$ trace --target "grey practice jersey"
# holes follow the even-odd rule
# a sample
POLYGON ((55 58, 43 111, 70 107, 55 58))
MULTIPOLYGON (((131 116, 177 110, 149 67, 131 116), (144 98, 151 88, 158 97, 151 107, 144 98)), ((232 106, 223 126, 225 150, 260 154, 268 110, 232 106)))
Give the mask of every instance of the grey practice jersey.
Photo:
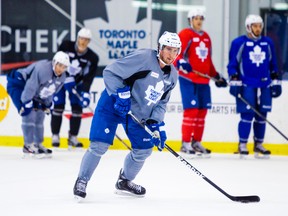
POLYGON ((63 84, 66 76, 65 73, 58 77, 54 74, 52 67, 52 62, 47 60, 42 60, 37 62, 36 62, 27 67, 22 69, 18 69, 18 72, 20 72, 26 82, 24 89, 21 96, 21 101, 24 103, 28 101, 33 99, 37 101, 46 105, 51 104, 53 94, 59 91, 63 84))
POLYGON ((118 88, 122 88, 126 85, 130 86, 131 94, 131 110, 138 119, 153 119, 159 122, 163 121, 167 103, 170 97, 171 91, 176 85, 178 77, 177 71, 173 65, 167 66, 170 71, 164 73, 159 64, 156 50, 146 49, 140 49, 131 53, 125 57, 116 61, 104 69, 103 74, 106 89, 109 95, 116 94, 118 88))

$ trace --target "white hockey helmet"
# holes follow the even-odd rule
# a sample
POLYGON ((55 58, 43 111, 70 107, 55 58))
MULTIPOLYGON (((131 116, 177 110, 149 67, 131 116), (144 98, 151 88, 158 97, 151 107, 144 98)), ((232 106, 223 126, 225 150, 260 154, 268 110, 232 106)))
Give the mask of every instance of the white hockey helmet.
POLYGON ((263 30, 264 25, 263 20, 259 15, 255 15, 251 14, 247 16, 245 22, 245 26, 246 30, 248 33, 252 33, 251 25, 257 23, 261 23, 262 27, 263 30))
POLYGON ((159 50, 162 50, 163 48, 163 46, 168 46, 176 48, 179 48, 179 52, 180 54, 181 46, 181 41, 177 33, 173 33, 171 32, 165 31, 161 36, 158 41, 159 46, 159 50))
POLYGON ((58 51, 54 56, 52 61, 53 69, 57 63, 60 63, 66 66, 67 67, 71 66, 70 65, 70 60, 68 54, 66 54, 66 53, 62 51, 58 51))
POLYGON ((77 37, 80 37, 90 39, 92 38, 92 34, 90 29, 83 27, 85 28, 80 29, 78 33, 77 37))
POLYGON ((199 8, 194 8, 189 11, 187 16, 188 20, 189 20, 196 16, 200 16, 204 18, 202 19, 205 19, 205 14, 203 9, 199 8))

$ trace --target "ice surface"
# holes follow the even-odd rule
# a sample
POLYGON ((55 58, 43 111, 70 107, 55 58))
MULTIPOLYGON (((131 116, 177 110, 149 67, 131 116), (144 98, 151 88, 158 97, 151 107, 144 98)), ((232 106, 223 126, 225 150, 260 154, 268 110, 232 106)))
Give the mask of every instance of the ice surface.
POLYGON ((235 196, 258 195, 262 200, 258 203, 245 204, 232 201, 225 196, 184 165, 169 152, 153 152, 152 156, 147 160, 142 170, 134 182, 145 187, 148 192, 144 198, 121 196, 114 194, 114 186, 124 159, 128 151, 110 150, 105 154, 87 187, 87 198, 81 203, 76 203, 73 198, 73 186, 76 179, 84 151, 54 151, 52 159, 22 159, 22 148, 0 147, 0 169, 1 173, 0 184, 1 189, 0 204, 0 215, 55 216, 62 215, 73 216, 104 215, 131 216, 154 215, 173 216, 177 215, 184 216, 253 216, 257 215, 264 216, 275 216, 288 215, 287 204, 288 184, 288 157, 273 156, 268 160, 253 159, 252 155, 245 160, 240 160, 238 155, 224 154, 212 154, 211 159, 188 159, 188 161, 213 182, 229 194, 235 196))

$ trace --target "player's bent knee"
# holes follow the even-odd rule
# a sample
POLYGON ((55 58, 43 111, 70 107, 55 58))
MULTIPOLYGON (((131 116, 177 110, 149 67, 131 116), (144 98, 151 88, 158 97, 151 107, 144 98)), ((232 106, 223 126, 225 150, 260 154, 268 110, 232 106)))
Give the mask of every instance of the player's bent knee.
POLYGON ((97 142, 93 141, 90 144, 90 146, 88 150, 90 152, 94 155, 100 157, 105 154, 110 146, 110 144, 105 143, 101 142, 97 142))
POLYGON ((131 152, 131 158, 136 162, 142 162, 146 160, 146 158, 148 158, 152 153, 152 148, 148 149, 133 149, 131 152))

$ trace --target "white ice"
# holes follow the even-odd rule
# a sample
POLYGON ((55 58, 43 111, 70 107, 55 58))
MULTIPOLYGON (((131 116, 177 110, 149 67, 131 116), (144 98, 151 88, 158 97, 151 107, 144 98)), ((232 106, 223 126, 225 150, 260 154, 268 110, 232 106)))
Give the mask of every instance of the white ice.
POLYGON ((233 202, 179 161, 169 152, 153 152, 152 156, 147 160, 142 170, 134 182, 145 186, 147 192, 144 198, 125 197, 114 194, 114 186, 124 159, 128 151, 110 150, 105 154, 87 187, 87 198, 81 203, 76 203, 73 198, 72 189, 77 176, 84 151, 54 151, 52 159, 22 159, 22 148, 0 147, 0 170, 1 174, 0 181, 0 216, 7 216, 47 216, 56 216, 60 215, 75 216, 101 215, 134 216, 151 215, 176 216, 205 216, 283 216, 287 215, 288 193, 288 157, 280 156, 273 156, 268 160, 254 159, 251 154, 247 160, 240 160, 238 155, 224 154, 212 154, 211 159, 188 159, 189 162, 213 182, 229 194, 235 196, 258 195, 262 200, 258 203, 252 203, 246 204, 233 202))

